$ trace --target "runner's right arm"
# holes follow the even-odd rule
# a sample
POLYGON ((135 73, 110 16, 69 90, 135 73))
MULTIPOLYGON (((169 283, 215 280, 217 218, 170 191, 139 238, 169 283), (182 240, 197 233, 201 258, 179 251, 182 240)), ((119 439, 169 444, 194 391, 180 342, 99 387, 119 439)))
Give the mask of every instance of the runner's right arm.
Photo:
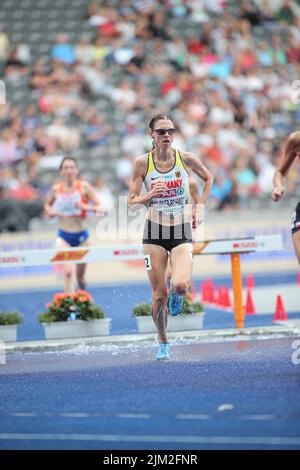
POLYGON ((131 210, 135 210, 140 209, 141 205, 145 205, 154 197, 158 197, 164 190, 166 186, 164 182, 158 182, 154 184, 152 189, 144 194, 140 195, 141 190, 143 181, 147 171, 147 163, 148 165, 147 155, 143 155, 136 158, 133 164, 133 172, 131 181, 129 189, 128 205, 131 210))
POLYGON ((289 150, 293 143, 293 134, 291 134, 288 139, 285 147, 284 156, 281 164, 274 174, 273 179, 273 190, 271 195, 272 199, 276 202, 283 196, 285 189, 285 177, 288 171, 294 160, 298 155, 298 153, 295 153, 289 150))
POLYGON ((45 201, 44 208, 45 212, 48 217, 55 217, 59 214, 56 213, 58 212, 54 210, 52 206, 55 201, 56 197, 56 189, 57 185, 55 185, 51 188, 50 192, 46 198, 46 203, 45 201))

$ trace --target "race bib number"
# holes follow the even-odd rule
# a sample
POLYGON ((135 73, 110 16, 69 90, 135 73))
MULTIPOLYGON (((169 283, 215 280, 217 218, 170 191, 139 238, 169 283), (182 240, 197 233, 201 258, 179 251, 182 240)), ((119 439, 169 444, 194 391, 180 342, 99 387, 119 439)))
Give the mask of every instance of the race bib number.
POLYGON ((152 270, 151 259, 150 255, 145 255, 144 259, 146 268, 147 271, 151 271, 152 270))

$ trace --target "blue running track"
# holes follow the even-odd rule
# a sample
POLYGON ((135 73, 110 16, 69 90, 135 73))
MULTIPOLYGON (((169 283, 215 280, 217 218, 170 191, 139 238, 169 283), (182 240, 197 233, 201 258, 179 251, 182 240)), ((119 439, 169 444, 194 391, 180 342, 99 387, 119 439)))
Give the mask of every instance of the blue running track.
POLYGON ((12 354, 8 356, 6 365, 0 366, 0 449, 177 449, 300 449, 300 365, 292 364, 293 338, 254 341, 233 341, 214 343, 180 342, 171 344, 171 361, 161 363, 154 360, 157 346, 147 343, 118 346, 114 345, 105 345, 98 347, 79 346, 68 352, 12 354))

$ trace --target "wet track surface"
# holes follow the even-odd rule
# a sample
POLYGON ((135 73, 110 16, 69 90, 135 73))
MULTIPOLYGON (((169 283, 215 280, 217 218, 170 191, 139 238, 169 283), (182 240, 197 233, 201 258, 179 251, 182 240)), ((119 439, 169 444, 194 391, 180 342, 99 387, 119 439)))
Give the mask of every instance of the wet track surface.
POLYGON ((157 346, 150 343, 122 345, 78 346, 69 352, 17 353, 8 355, 6 365, 0 366, 0 420, 1 424, 0 449, 300 449, 300 364, 293 364, 292 359, 294 338, 253 341, 231 341, 205 344, 198 341, 176 341, 171 346, 171 361, 161 363, 154 360, 157 346))

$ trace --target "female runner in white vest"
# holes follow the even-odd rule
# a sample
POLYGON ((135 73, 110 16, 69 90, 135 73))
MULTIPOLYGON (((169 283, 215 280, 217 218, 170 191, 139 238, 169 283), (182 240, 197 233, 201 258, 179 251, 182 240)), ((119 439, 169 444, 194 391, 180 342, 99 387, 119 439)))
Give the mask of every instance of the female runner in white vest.
POLYGON ((156 357, 160 360, 169 359, 169 348, 167 336, 167 294, 166 273, 169 251, 172 270, 172 283, 170 293, 170 313, 174 315, 181 313, 183 297, 190 287, 192 275, 192 234, 191 229, 192 211, 189 202, 189 174, 192 169, 204 182, 203 189, 197 209, 197 217, 193 217, 193 223, 194 227, 202 221, 204 208, 213 180, 213 176, 197 157, 188 152, 180 152, 172 147, 173 138, 176 131, 172 117, 166 113, 153 117, 149 125, 149 134, 153 140, 153 150, 136 158, 134 162, 132 179, 129 191, 129 207, 137 209, 141 204, 148 205, 148 209, 143 238, 146 268, 152 288, 152 316, 157 329, 160 347, 156 357), (140 195, 143 182, 147 193, 140 195))
MULTIPOLYGON (((77 160, 72 157, 65 157, 60 164, 60 170, 63 182, 53 185, 45 204, 45 212, 50 217, 58 217, 59 224, 59 228, 57 236, 57 247, 67 247, 88 246, 88 241, 89 233, 85 226, 86 211, 91 211, 100 212, 100 204, 92 187, 87 181, 77 179, 78 173, 77 160), (93 203, 92 205, 88 204, 90 199, 93 203)), ((68 293, 73 293, 73 270, 71 264, 64 264, 64 291, 68 293)), ((76 264, 76 275, 78 287, 82 290, 86 288, 85 278, 86 264, 76 264)))

